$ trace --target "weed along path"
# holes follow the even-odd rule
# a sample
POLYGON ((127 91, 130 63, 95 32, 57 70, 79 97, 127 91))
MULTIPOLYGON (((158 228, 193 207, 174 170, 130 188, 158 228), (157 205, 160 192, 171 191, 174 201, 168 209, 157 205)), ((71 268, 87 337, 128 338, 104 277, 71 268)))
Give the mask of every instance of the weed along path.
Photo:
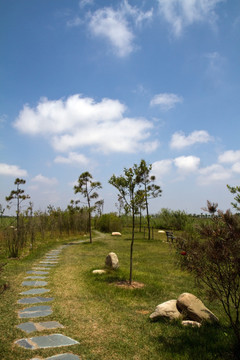
POLYGON ((34 267, 25 273, 27 275, 21 285, 25 289, 20 293, 21 297, 17 302, 20 306, 24 306, 24 308, 18 310, 18 318, 23 321, 16 327, 28 336, 15 341, 14 344, 24 349, 31 351, 31 360, 39 360, 43 359, 48 360, 80 360, 79 356, 69 352, 59 353, 59 348, 74 346, 74 345, 79 344, 79 342, 65 335, 58 333, 60 329, 65 328, 62 324, 56 320, 50 321, 44 320, 53 313, 51 305, 54 301, 54 297, 41 296, 51 291, 48 287, 48 277, 50 272, 58 263, 61 252, 69 245, 61 245, 58 249, 49 251, 41 261, 34 267), (32 350, 53 349, 58 349, 58 354, 48 357, 42 357, 42 351, 41 353, 41 357, 32 357, 32 350), (49 331, 52 333, 45 335, 37 335, 30 338, 30 333, 43 332, 44 331, 49 331), (40 322, 37 320, 41 318, 40 322))

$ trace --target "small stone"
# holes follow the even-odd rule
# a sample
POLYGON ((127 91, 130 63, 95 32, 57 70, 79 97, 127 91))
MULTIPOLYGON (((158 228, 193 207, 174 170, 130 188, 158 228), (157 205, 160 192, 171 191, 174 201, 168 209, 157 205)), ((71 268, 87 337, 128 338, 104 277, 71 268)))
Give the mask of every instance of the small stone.
POLYGON ((109 268, 113 270, 114 270, 118 269, 119 265, 118 257, 117 256, 114 252, 110 252, 107 256, 105 260, 105 265, 109 268))
POLYGON ((95 274, 103 274, 107 272, 105 270, 97 269, 95 270, 93 270, 92 273, 95 274))
POLYGON ((199 327, 197 328, 201 327, 201 323, 200 323, 196 321, 188 320, 184 320, 183 322, 182 320, 182 325, 184 326, 199 327))
POLYGON ((112 236, 120 236, 123 235, 119 232, 112 232, 112 236))
POLYGON ((165 231, 163 230, 159 230, 158 233, 165 233, 165 231))
POLYGON ((177 300, 171 300, 167 301, 158 305, 155 310, 150 316, 150 319, 153 321, 157 321, 162 318, 167 318, 171 320, 180 318, 181 316, 181 315, 176 306, 177 300))

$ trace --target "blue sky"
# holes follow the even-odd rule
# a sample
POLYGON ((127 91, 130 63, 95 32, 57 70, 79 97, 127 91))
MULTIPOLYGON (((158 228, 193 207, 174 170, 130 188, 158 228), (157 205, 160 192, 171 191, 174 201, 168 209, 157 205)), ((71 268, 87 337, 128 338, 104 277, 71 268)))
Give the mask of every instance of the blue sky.
POLYGON ((164 207, 200 214, 207 200, 218 202, 221 209, 229 209, 232 198, 225 185, 240 185, 240 120, 240 4, 239 0, 97 0, 0 0, 0 50, 0 180, 1 184, 0 203, 5 207, 5 196, 9 195, 16 177, 20 177, 26 180, 25 190, 31 197, 35 210, 45 210, 48 204, 65 208, 74 197, 73 185, 82 171, 90 171, 96 180, 101 181, 103 188, 100 193, 105 202, 104 212, 116 211, 117 192, 108 182, 112 174, 120 175, 125 167, 129 167, 143 159, 153 166, 153 172, 163 191, 161 198, 151 201, 151 212, 158 212, 164 207))

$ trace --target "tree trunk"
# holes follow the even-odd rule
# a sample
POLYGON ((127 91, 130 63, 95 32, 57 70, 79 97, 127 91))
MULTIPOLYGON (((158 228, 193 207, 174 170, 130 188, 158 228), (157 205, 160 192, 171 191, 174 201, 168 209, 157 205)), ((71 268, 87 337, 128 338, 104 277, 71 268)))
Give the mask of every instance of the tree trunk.
POLYGON ((132 220, 132 236, 130 252, 130 273, 129 282, 131 286, 132 282, 132 273, 133 257, 133 251, 134 237, 135 233, 134 235, 135 223, 135 216, 134 211, 133 209, 132 220))

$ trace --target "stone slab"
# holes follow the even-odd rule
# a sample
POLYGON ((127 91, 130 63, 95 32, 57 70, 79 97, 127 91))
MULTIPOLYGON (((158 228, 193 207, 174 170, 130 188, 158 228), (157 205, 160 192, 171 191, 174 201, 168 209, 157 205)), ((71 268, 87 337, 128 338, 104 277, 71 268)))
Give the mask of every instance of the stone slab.
POLYGON ((35 331, 39 331, 50 330, 59 328, 63 328, 65 327, 58 322, 56 321, 49 321, 45 322, 38 322, 40 323, 27 322, 16 326, 18 328, 27 333, 29 333, 35 331))
POLYGON ((50 291, 50 289, 41 288, 38 288, 34 289, 30 289, 26 291, 20 293, 20 295, 36 295, 43 294, 50 291))
POLYGON ((25 280, 29 279, 34 280, 44 280, 47 278, 44 276, 28 276, 23 279, 25 280))
POLYGON ((44 302, 48 302, 53 300, 55 298, 49 297, 51 298, 39 297, 30 297, 26 298, 23 298, 17 301, 19 302, 16 303, 21 304, 32 304, 44 302))
MULTIPOLYGON (((69 353, 64 353, 66 354, 61 354, 52 356, 45 359, 46 360, 81 360, 79 356, 69 353)), ((43 359, 37 358, 33 358, 30 360, 41 360, 43 359)))
POLYGON ((46 306, 42 305, 43 306, 37 306, 23 309, 23 310, 18 311, 18 316, 21 318, 29 318, 44 317, 49 315, 52 314, 52 310, 50 306, 46 306))
POLYGON ((52 267, 56 265, 56 264, 45 263, 43 264, 40 263, 36 265, 39 267, 39 266, 42 267, 52 267))
POLYGON ((29 338, 22 339, 15 341, 15 344, 26 349, 31 349, 31 350, 47 348, 52 348, 65 346, 69 346, 77 344, 79 344, 80 343, 64 335, 60 334, 51 334, 53 335, 40 336, 29 338))
POLYGON ((27 274, 42 275, 46 275, 50 273, 46 271, 41 271, 31 270, 26 272, 27 274))
POLYGON ((20 285, 25 286, 30 286, 37 287, 46 286, 48 283, 45 281, 25 281, 20 285))
POLYGON ((58 261, 52 261, 44 260, 39 262, 41 263, 39 264, 48 264, 46 265, 50 264, 53 265, 54 263, 54 265, 58 263, 58 261))

